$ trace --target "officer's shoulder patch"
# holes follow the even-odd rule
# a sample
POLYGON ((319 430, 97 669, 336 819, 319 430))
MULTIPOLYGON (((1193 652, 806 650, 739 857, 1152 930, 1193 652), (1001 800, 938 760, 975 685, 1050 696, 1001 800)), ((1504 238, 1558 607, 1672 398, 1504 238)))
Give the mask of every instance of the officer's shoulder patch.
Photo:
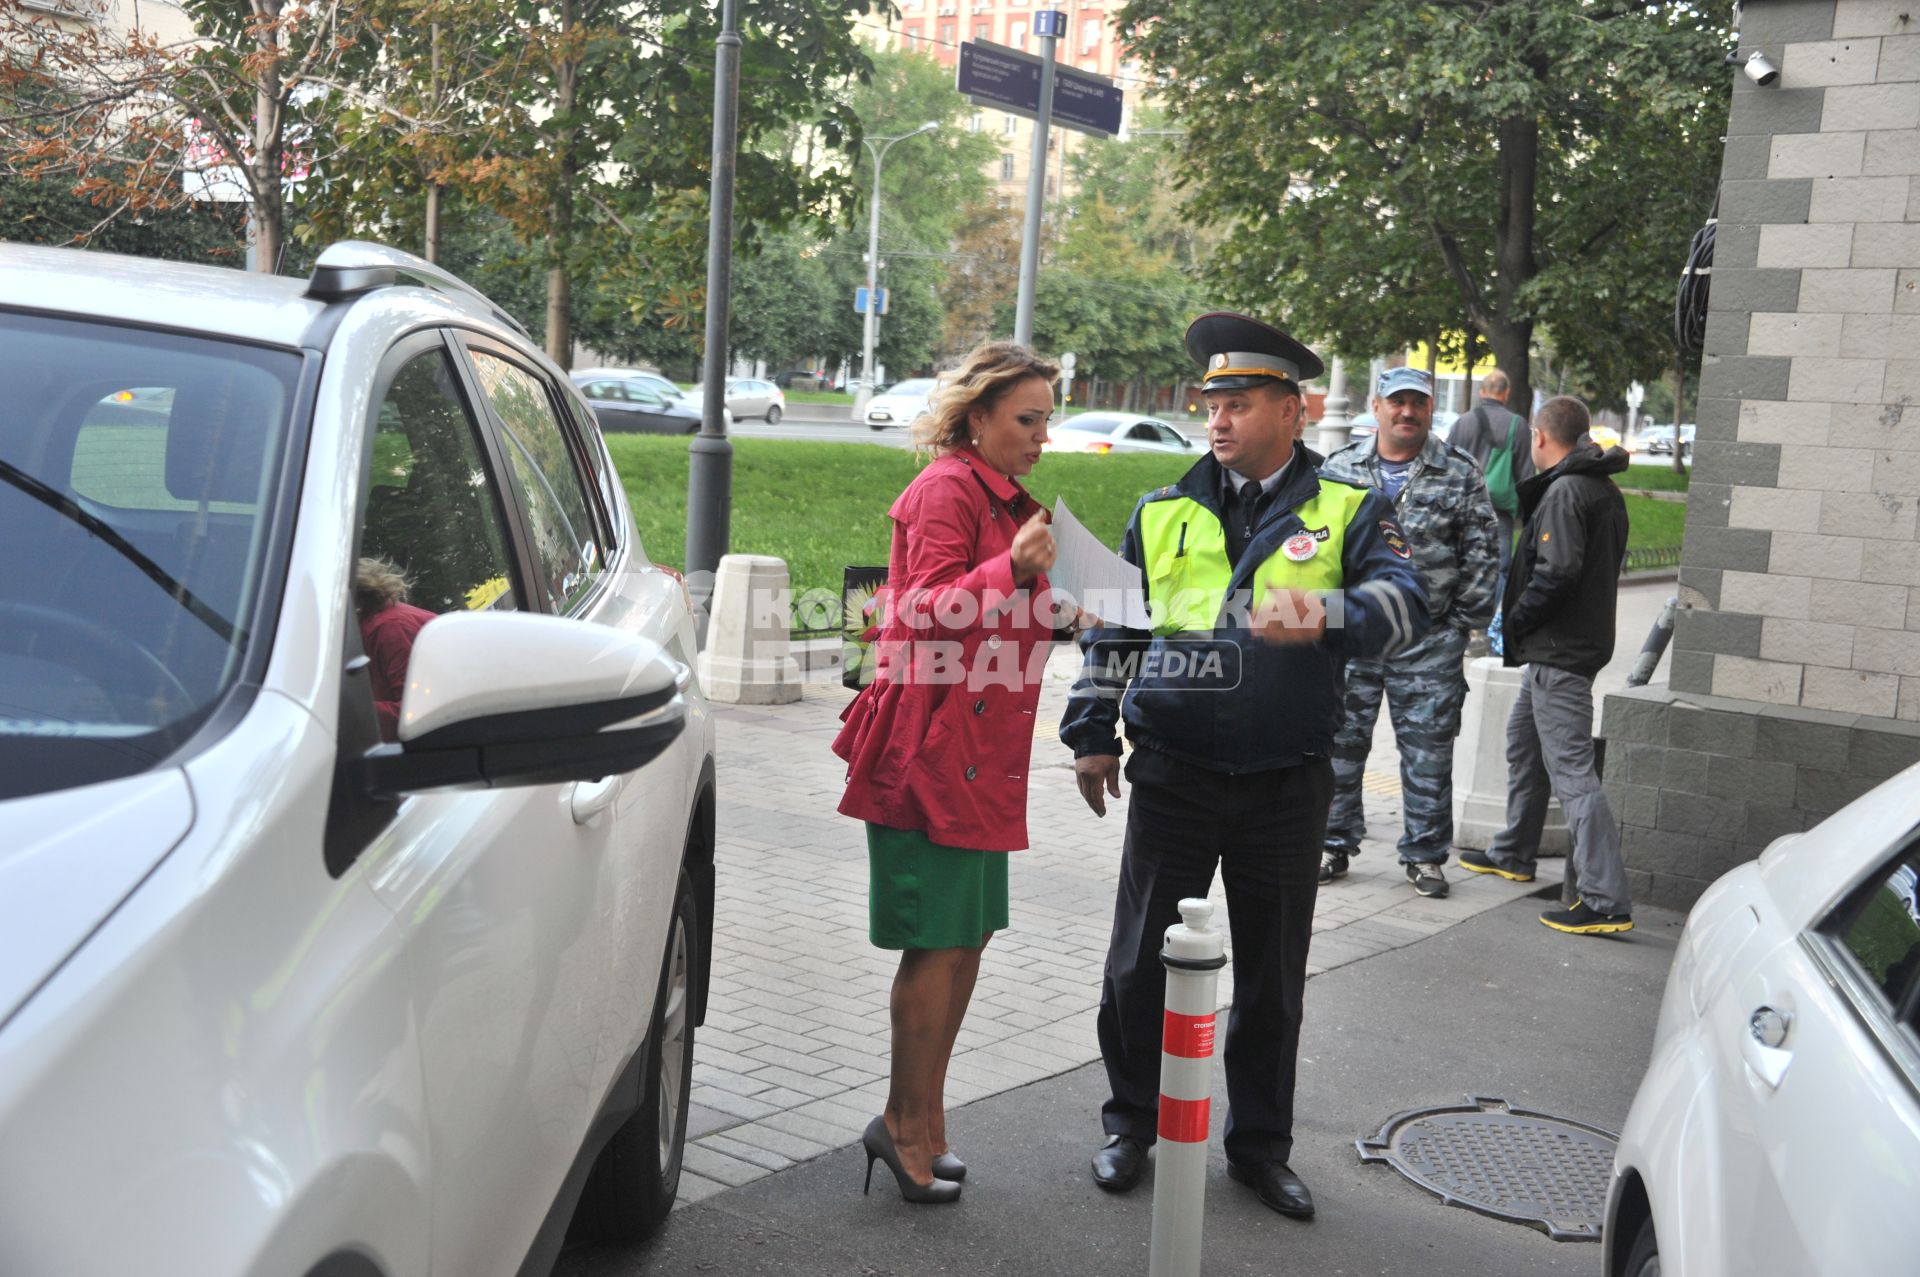
POLYGON ((1411 554, 1410 547, 1401 530, 1393 521, 1382 519, 1378 526, 1383 540, 1390 552, 1403 559, 1409 559, 1411 554))
POLYGON ((1149 492, 1142 500, 1160 500, 1177 494, 1178 484, 1169 484, 1149 492))

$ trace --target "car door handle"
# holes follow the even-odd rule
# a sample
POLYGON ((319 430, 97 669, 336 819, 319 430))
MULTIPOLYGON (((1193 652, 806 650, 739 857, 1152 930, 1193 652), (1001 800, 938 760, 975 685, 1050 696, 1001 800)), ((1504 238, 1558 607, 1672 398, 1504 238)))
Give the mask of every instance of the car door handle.
POLYGON ((613 803, 624 780, 624 775, 615 775, 588 782, 575 782, 569 798, 570 815, 575 823, 584 825, 613 803))
POLYGON ((1792 1060, 1792 1051, 1784 1046, 1791 1028, 1792 1018, 1788 1013, 1763 1005, 1754 1010, 1748 1018, 1747 1031, 1741 1041, 1743 1059, 1753 1074, 1770 1089, 1778 1089, 1792 1060))

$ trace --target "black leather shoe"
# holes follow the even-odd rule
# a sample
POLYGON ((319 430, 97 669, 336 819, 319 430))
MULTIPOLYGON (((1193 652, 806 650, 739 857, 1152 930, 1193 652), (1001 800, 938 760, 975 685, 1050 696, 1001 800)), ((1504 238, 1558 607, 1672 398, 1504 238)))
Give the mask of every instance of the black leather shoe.
POLYGON ((1261 1201, 1275 1211, 1293 1218, 1310 1219, 1316 1214, 1312 1197, 1304 1182, 1283 1162, 1271 1161, 1255 1166, 1228 1163, 1228 1171, 1231 1178, 1252 1188, 1261 1201))
POLYGON ((1117 1193, 1124 1193, 1134 1188, 1142 1178, 1148 1162, 1148 1149, 1140 1140, 1124 1135, 1112 1135, 1092 1157, 1093 1179, 1100 1188, 1117 1193))

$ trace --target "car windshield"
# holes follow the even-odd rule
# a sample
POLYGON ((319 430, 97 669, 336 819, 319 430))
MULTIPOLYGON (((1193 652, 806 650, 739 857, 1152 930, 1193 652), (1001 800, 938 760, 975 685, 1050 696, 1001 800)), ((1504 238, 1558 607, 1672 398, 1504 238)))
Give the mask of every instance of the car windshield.
POLYGON ((926 396, 934 388, 935 382, 930 379, 918 379, 900 382, 883 392, 890 396, 926 396))
POLYGON ((165 759, 200 726, 238 677, 253 635, 275 475, 286 443, 301 360, 296 354, 201 338, 0 312, 0 383, 9 389, 0 413, 0 609, 0 799, 72 787, 142 772, 165 759))

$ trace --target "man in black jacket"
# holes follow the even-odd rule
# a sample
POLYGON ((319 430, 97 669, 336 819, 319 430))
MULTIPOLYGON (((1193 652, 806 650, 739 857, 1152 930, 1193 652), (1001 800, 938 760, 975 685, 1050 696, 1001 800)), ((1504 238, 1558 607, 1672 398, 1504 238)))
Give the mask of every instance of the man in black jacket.
POLYGON ((1532 454, 1537 473, 1519 487, 1524 531, 1505 590, 1505 664, 1527 668, 1508 726, 1509 788, 1506 825, 1485 852, 1465 851, 1458 860, 1463 868, 1519 881, 1531 881, 1550 791, 1562 805, 1573 841, 1572 867, 1580 897, 1570 908, 1544 912, 1541 922, 1564 933, 1599 934, 1628 931, 1633 927, 1619 831, 1596 773, 1592 736, 1592 679, 1613 655, 1618 577, 1626 549, 1628 522, 1623 499, 1610 476, 1626 470, 1629 456, 1617 446, 1603 451, 1588 438, 1589 410, 1575 397, 1558 397, 1543 405, 1532 424, 1532 454))

